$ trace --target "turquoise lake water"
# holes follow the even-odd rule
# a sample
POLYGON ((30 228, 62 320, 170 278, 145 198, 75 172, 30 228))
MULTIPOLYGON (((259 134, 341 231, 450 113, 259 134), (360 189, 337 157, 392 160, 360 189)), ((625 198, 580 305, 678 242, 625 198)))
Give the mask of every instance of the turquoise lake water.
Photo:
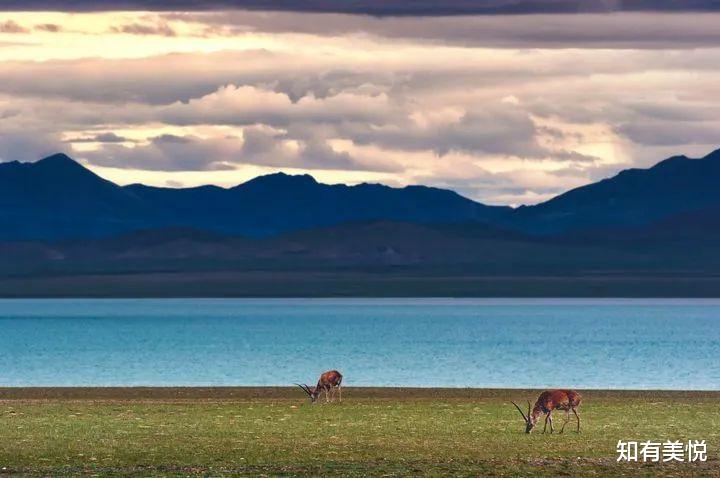
POLYGON ((344 373, 346 386, 547 387, 720 390, 720 300, 431 299, 287 299, 71 300, 0 300, 0 386, 219 385, 291 385, 294 381, 312 382, 326 369, 336 368, 344 373))

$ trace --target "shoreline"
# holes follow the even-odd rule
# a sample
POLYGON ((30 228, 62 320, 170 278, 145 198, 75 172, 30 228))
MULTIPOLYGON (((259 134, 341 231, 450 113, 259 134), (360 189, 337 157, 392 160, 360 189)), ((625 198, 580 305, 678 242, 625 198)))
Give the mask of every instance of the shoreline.
MULTIPOLYGON (((305 395, 296 387, 270 386, 266 387, 250 386, 184 387, 147 386, 125 387, 110 386, 108 387, 0 387, 0 401, 27 400, 117 400, 122 401, 145 400, 244 400, 267 399, 284 400, 303 399, 305 395)), ((343 387, 343 396, 351 400, 498 400, 521 396, 534 397, 543 389, 480 388, 385 387, 343 387)), ((720 391, 683 390, 623 390, 601 389, 576 389, 585 396, 601 399, 639 399, 646 398, 676 400, 691 398, 697 399, 720 400, 720 391)))
POLYGON ((720 298, 720 276, 713 274, 566 274, 562 275, 534 274, 512 276, 508 275, 471 273, 459 274, 452 271, 440 271, 431 274, 412 271, 208 271, 64 275, 46 276, 0 276, 0 298, 46 298, 65 299, 88 298, 438 298, 558 298, 720 298))

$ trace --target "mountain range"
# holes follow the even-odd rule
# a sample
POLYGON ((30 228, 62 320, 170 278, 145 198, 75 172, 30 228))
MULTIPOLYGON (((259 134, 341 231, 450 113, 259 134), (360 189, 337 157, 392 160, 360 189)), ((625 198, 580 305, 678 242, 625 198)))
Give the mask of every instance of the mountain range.
POLYGON ((720 208, 720 153, 719 149, 700 160, 679 156, 667 159, 648 169, 630 169, 608 179, 572 190, 541 204, 516 208, 483 205, 448 190, 422 186, 394 188, 378 184, 361 184, 354 186, 321 184, 309 175, 292 176, 281 173, 262 176, 228 189, 212 186, 178 189, 139 185, 119 186, 101 178, 64 154, 57 154, 33 163, 8 162, 0 164, 0 240, 54 240, 100 238, 149 229, 184 228, 236 236, 265 237, 293 231, 364 221, 395 221, 422 224, 481 223, 493 228, 516 231, 535 236, 562 235, 646 227, 658 222, 672 222, 674 216, 697 215, 720 208))
POLYGON ((686 214, 691 211, 703 211, 715 209, 720 205, 720 189, 717 185, 720 178, 720 150, 716 150, 703 158, 693 159, 683 156, 671 157, 648 169, 627 169, 611 178, 569 191, 546 202, 533 206, 519 208, 512 216, 511 223, 522 230, 533 233, 548 234, 615 228, 630 228, 647 225, 680 214, 686 214))
POLYGON ((89 295, 389 295, 689 295, 720 296, 720 257, 715 253, 720 235, 720 150, 699 159, 675 156, 647 169, 628 169, 611 178, 570 191, 538 205, 515 208, 483 205, 448 190, 422 186, 395 188, 377 184, 322 185, 309 175, 292 176, 281 173, 261 176, 232 188, 211 186, 177 189, 139 185, 120 186, 101 178, 66 155, 57 154, 33 163, 0 163, 0 296, 89 295))
POLYGON ((511 208, 484 206, 450 191, 420 186, 411 186, 400 189, 374 184, 363 184, 355 186, 319 184, 310 175, 292 176, 280 173, 259 177, 229 189, 212 186, 178 189, 153 187, 137 184, 121 187, 103 179, 65 155, 57 154, 33 163, 0 163, 0 239, 25 240, 54 240, 72 238, 106 237, 138 230, 174 227, 191 228, 225 234, 255 237, 273 235, 283 232, 364 220, 393 220, 413 222, 491 222, 511 208))

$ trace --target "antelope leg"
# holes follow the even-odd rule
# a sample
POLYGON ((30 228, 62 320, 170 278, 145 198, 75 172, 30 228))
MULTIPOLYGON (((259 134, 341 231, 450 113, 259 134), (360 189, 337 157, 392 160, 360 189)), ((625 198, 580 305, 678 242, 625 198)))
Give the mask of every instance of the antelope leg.
POLYGON ((550 432, 551 434, 554 433, 553 423, 551 415, 552 413, 552 411, 548 413, 547 417, 550 424, 550 432))
POLYGON ((566 412, 565 416, 565 420, 562 427, 560 431, 560 435, 561 434, 564 432, 565 425, 566 426, 570 419, 570 411, 569 408, 566 412))
POLYGON ((580 419, 579 415, 574 407, 572 410, 577 419, 577 431, 579 434, 580 430, 580 419))

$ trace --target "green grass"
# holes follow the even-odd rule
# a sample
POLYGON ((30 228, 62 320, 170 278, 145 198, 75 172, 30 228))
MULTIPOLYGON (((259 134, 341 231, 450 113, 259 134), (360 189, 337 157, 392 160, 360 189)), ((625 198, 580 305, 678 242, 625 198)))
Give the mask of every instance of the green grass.
MULTIPOLYGON (((284 476, 446 476, 718 476, 720 441, 720 395, 624 392, 585 392, 581 411, 583 433, 524 435, 520 416, 506 400, 534 398, 536 391, 454 390, 347 389, 343 404, 309 406, 299 389, 186 389, 30 390, 7 389, 0 392, 0 465, 0 476, 224 476, 247 475, 284 476), (705 464, 622 466, 615 463, 617 439, 690 439, 707 439, 710 460, 705 464)), ((559 414, 556 425, 564 421, 559 414)))

